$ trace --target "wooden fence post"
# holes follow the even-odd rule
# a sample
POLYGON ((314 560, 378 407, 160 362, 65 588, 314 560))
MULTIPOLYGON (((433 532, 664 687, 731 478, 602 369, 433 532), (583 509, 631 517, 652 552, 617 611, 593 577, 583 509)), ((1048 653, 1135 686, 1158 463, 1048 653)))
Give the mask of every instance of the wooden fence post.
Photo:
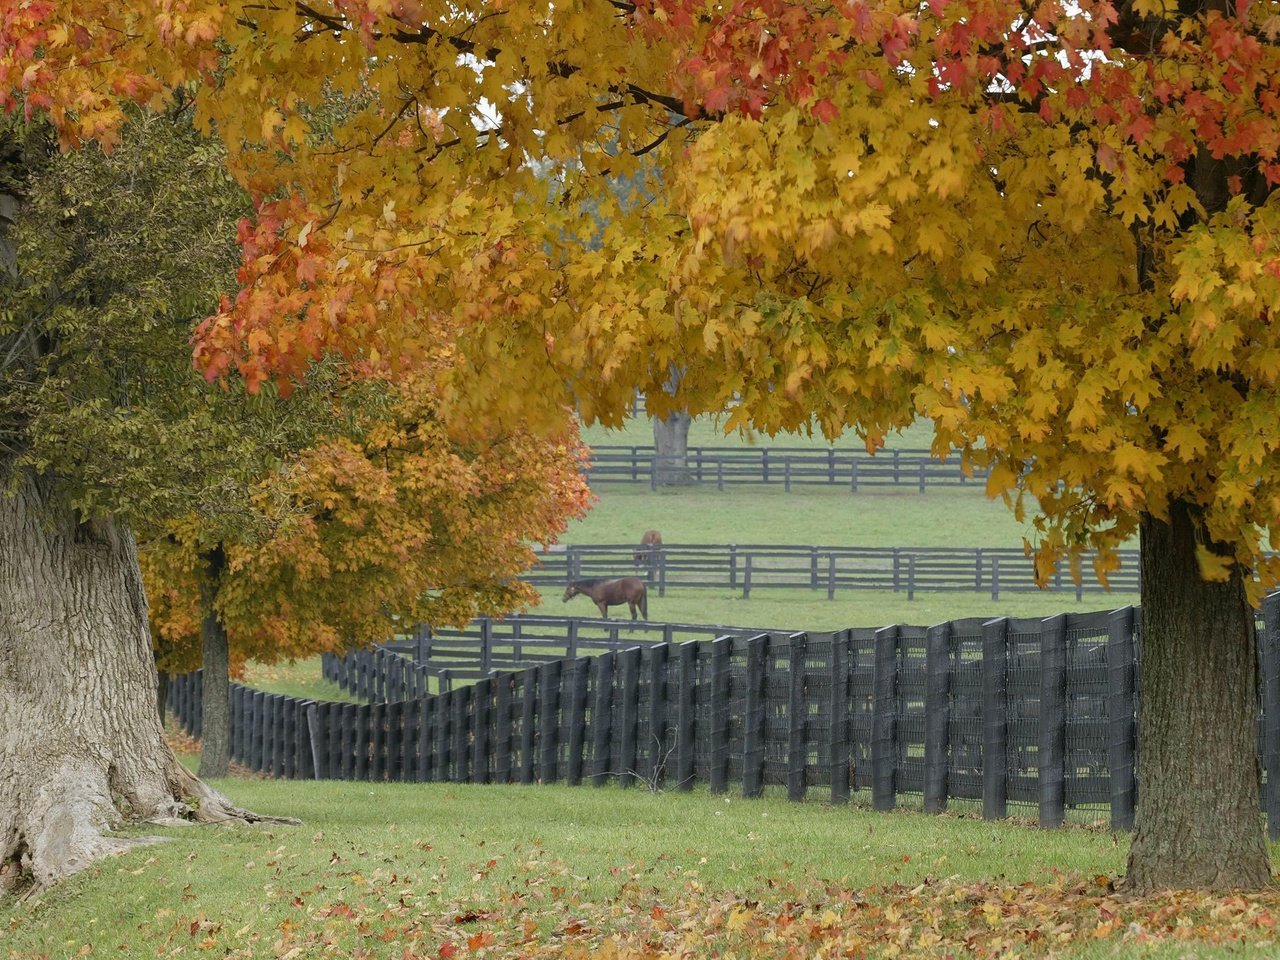
POLYGON ((807 633, 793 633, 789 639, 788 757, 787 786, 788 799, 792 801, 803 801, 806 792, 809 745, 806 736, 807 707, 804 696, 806 676, 807 633))
POLYGON ((874 689, 871 748, 873 809, 880 811, 892 810, 896 805, 897 726, 897 670, 899 626, 883 627, 875 632, 874 689))
POLYGON ((840 631, 832 634, 830 664, 830 770, 831 802, 836 805, 848 803, 850 796, 850 754, 849 735, 851 652, 851 632, 840 631))
POLYGON ((369 780, 369 759, 371 734, 372 706, 368 704, 363 704, 357 709, 354 728, 355 738, 355 756, 354 779, 361 781, 369 780))
MULTIPOLYGON (((231 758, 241 763, 245 763, 244 746, 246 739, 245 700, 248 690, 239 684, 232 684, 231 689, 231 711, 232 723, 230 753, 231 758)), ((171 683, 170 704, 175 706, 173 691, 179 689, 179 681, 184 688, 186 684, 186 677, 178 677, 171 683)))
POLYGON ((405 765, 404 761, 406 734, 405 718, 407 701, 401 700, 386 704, 386 728, 385 743, 386 759, 385 763, 386 779, 393 782, 405 782, 413 778, 405 776, 405 765))
POLYGON ((383 702, 372 703, 370 712, 371 746, 370 779, 374 781, 382 781, 386 779, 385 761, 386 757, 386 746, 385 733, 387 704, 383 702))
POLYGON ((570 661, 571 668, 567 715, 567 723, 569 738, 566 776, 567 784, 575 786, 581 784, 583 777, 583 771, 590 658, 579 658, 570 661))
POLYGON ((1061 827, 1065 817, 1066 664, 1066 615, 1060 614, 1042 620, 1040 627, 1040 652, 1041 674, 1039 714, 1038 770, 1039 790, 1039 825, 1043 828, 1061 827))
POLYGON ((1261 672, 1261 706, 1263 713, 1262 759, 1266 778, 1265 789, 1265 803, 1269 836, 1272 841, 1280 840, 1280 593, 1271 593, 1265 598, 1262 609, 1265 626, 1258 640, 1261 672))
POLYGON ((531 668, 521 672, 522 692, 520 736, 520 754, 519 783, 524 784, 532 784, 535 779, 536 768, 534 752, 535 748, 535 725, 537 714, 537 704, 539 673, 537 668, 531 668))
POLYGON ((617 653, 611 650, 593 659, 596 675, 595 695, 591 713, 592 737, 592 753, 591 776, 593 786, 599 787, 607 783, 611 765, 610 746, 611 746, 614 703, 613 694, 613 678, 617 653))
POLYGON ((315 779, 329 778, 327 741, 329 730, 328 726, 329 716, 328 704, 309 701, 305 705, 304 716, 309 742, 312 764, 312 774, 315 779))
POLYGON ((287 735, 287 720, 290 714, 289 699, 282 695, 277 695, 274 699, 272 728, 273 750, 271 769, 272 776, 276 778, 283 777, 285 760, 290 746, 290 741, 287 735))
MULTIPOLYGON (((418 705, 422 694, 418 693, 411 699, 404 702, 401 706, 401 747, 399 759, 400 779, 407 783, 418 782, 418 773, 419 767, 417 756, 419 741, 419 728, 421 713, 418 705)), ((416 667, 412 674, 416 683, 416 667)))
POLYGON ((490 737, 492 717, 491 701, 493 694, 493 681, 489 678, 483 678, 472 687, 473 711, 473 729, 470 771, 470 783, 483 784, 490 782, 489 764, 491 749, 490 737))
POLYGON ((287 698, 283 701, 282 734, 284 747, 281 766, 280 775, 286 779, 294 779, 297 773, 298 761, 298 729, 297 720, 298 716, 297 701, 292 698, 287 698))
POLYGON ((648 647, 649 665, 649 705, 648 727, 650 735, 647 761, 644 765, 644 774, 652 788, 660 787, 665 778, 667 761, 674 748, 668 746, 667 701, 667 667, 671 649, 665 642, 648 647))
POLYGON ((503 784, 510 783, 512 778, 512 742, 513 734, 512 711, 512 700, 514 673, 508 672, 499 675, 495 680, 496 688, 495 701, 496 723, 496 742, 494 746, 494 781, 503 784))
POLYGON ((559 752, 560 746, 559 731, 560 691, 564 660, 557 660, 542 665, 539 669, 540 679, 540 707, 538 720, 541 759, 540 768, 540 783, 553 784, 559 777, 559 752))
MULTIPOLYGON (((339 765, 341 779, 348 781, 355 779, 355 760, 357 737, 357 730, 360 706, 354 703, 342 704, 340 720, 339 765)), ((250 703, 250 712, 254 706, 250 703)))
POLYGON ((752 554, 748 552, 744 558, 743 589, 743 599, 749 599, 751 590, 752 570, 752 554))
POLYGON ((770 638, 766 633, 747 639, 746 644, 746 683, 744 713, 744 731, 742 787, 744 797, 750 798, 759 797, 763 792, 764 748, 766 709, 767 658, 769 654, 770 638))
POLYGON ((677 648, 679 675, 678 695, 676 711, 676 755, 675 790, 683 792, 692 791, 695 774, 696 714, 695 690, 697 681, 697 662, 700 644, 696 641, 686 641, 677 648))
POLYGON ((1137 618, 1135 609, 1130 606, 1115 610, 1108 616, 1108 637, 1106 650, 1108 674, 1108 761, 1111 825, 1113 830, 1124 831, 1133 829, 1136 800, 1136 724, 1134 639, 1137 618))
POLYGON ((416 775, 417 782, 428 782, 432 779, 434 767, 433 734, 433 719, 436 715, 438 697, 424 695, 418 703, 419 716, 418 735, 418 765, 416 775))
POLYGON ((946 622, 929 628, 926 635, 926 664, 924 774, 924 812, 937 814, 946 811, 948 800, 949 745, 951 674, 951 647, 952 623, 946 622))
POLYGON ((260 771, 262 767, 262 738, 261 733, 263 718, 262 703, 265 695, 260 691, 255 690, 251 692, 248 707, 249 720, 248 729, 249 740, 247 753, 248 765, 253 771, 260 771))
POLYGON ((728 786, 729 760, 729 665, 733 639, 728 636, 712 640, 711 675, 710 723, 708 751, 710 760, 709 787, 712 794, 726 793, 728 786))
POLYGON ((481 672, 487 675, 491 669, 492 659, 492 621, 489 617, 485 617, 480 620, 481 662, 481 672))
POLYGON ((454 698, 458 695, 453 690, 436 696, 435 735, 436 739, 435 752, 435 772, 434 781, 439 782, 449 782, 452 777, 452 745, 451 730, 454 714, 454 698))
POLYGON ((620 785, 625 788, 632 786, 632 778, 637 775, 637 748, 639 717, 639 687, 642 650, 637 646, 622 651, 622 678, 621 755, 618 759, 619 767, 620 785))
POLYGON ((831 552, 828 556, 827 583, 827 590, 828 600, 834 600, 836 589, 836 573, 837 563, 835 554, 831 552))
POLYGON ((983 624, 983 655, 981 670, 983 694, 983 817, 987 819, 1003 819, 1007 814, 1007 647, 1008 618, 999 618, 983 624))
POLYGON ((470 764, 469 738, 471 717, 469 709, 474 691, 474 687, 462 687, 453 693, 453 742, 452 751, 453 774, 452 778, 453 782, 466 783, 470 778, 469 768, 470 764))

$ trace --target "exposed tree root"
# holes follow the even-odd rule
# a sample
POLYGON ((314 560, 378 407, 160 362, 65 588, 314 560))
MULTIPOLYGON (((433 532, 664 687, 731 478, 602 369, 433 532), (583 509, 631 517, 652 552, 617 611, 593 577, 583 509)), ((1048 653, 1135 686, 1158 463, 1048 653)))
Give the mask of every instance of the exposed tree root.
POLYGON ((164 836, 124 837, 111 835, 120 828, 144 823, 168 827, 198 824, 299 824, 298 819, 262 815, 235 806, 226 796, 202 782, 174 760, 166 775, 168 789, 161 793, 153 792, 149 801, 139 805, 147 791, 132 790, 125 796, 107 788, 107 777, 82 765, 67 763, 35 789, 32 803, 13 817, 14 828, 6 830, 0 850, 0 896, 32 896, 108 857, 140 846, 165 841, 164 836))

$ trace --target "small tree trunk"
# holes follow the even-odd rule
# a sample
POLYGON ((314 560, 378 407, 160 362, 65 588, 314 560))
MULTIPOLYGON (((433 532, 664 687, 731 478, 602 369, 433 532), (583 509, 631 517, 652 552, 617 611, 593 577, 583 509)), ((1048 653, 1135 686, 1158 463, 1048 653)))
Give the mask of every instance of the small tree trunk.
POLYGON ((660 486, 691 484, 692 478, 687 465, 688 449, 688 436, 692 417, 686 412, 673 412, 665 419, 654 418, 653 422, 655 453, 655 483, 660 486))
POLYGON ((214 606, 225 564, 225 554, 220 545, 204 555, 206 568, 201 587, 202 685, 201 756, 199 770, 200 777, 206 779, 226 777, 229 773, 229 754, 231 733, 229 660, 228 637, 214 606))
POLYGON ((1254 613, 1247 601, 1240 572, 1224 583, 1201 580, 1196 555, 1197 522, 1186 503, 1173 503, 1168 524, 1146 514, 1141 523, 1142 616, 1137 825, 1128 862, 1128 884, 1137 893, 1173 888, 1216 890, 1264 887, 1272 877, 1261 817, 1257 745, 1257 673, 1254 613))
POLYGON ((0 896, 52 883, 140 841, 106 836, 106 832, 127 822, 248 821, 264 819, 240 810, 185 770, 166 744, 157 710, 157 676, 147 625, 147 610, 132 536, 108 519, 79 524, 71 510, 48 496, 43 482, 26 472, 18 477, 14 495, 0 494, 0 896))

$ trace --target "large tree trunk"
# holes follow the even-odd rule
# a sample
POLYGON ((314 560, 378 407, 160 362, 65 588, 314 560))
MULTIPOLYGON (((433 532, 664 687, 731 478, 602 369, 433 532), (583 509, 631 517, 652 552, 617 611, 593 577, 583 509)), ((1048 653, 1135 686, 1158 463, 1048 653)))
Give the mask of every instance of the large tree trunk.
POLYGON ((161 823, 263 819, 239 809, 182 768, 165 742, 156 708, 157 677, 147 626, 147 612, 131 534, 107 520, 78 524, 70 510, 51 501, 42 481, 26 474, 19 477, 14 495, 0 494, 0 895, 45 886, 139 842, 108 836, 110 829, 129 821, 161 823))
POLYGON ((202 683, 201 754, 199 773, 201 778, 220 778, 228 775, 231 729, 229 660, 228 637, 214 605, 225 564, 223 549, 219 546, 204 556, 206 568, 201 588, 202 683))
POLYGON ((688 435, 691 423, 691 415, 682 411, 673 413, 665 419, 653 418, 655 452, 654 483, 659 486, 690 484, 692 479, 687 463, 688 449, 688 435))
POLYGON ((1137 824, 1128 865, 1128 884, 1139 894, 1170 888, 1212 889, 1257 888, 1270 884, 1271 875, 1261 816, 1257 745, 1257 673, 1254 613, 1247 602, 1240 573, 1225 582, 1202 581, 1196 557, 1197 524, 1190 508, 1181 501, 1173 504, 1168 523, 1144 515, 1141 527, 1142 614, 1137 824))

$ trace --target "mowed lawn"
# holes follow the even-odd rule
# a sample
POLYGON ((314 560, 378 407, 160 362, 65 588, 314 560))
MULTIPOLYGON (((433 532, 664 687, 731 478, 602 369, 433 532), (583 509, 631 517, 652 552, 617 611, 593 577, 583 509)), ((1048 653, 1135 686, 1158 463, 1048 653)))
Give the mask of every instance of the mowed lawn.
POLYGON ((1172 957, 1267 956, 1280 897, 1120 899, 1108 885, 1123 868, 1127 842, 1101 829, 1040 830, 1015 823, 901 812, 883 815, 815 801, 794 805, 774 795, 748 801, 732 795, 652 793, 642 789, 287 782, 232 780, 217 784, 246 808, 303 819, 297 826, 166 829, 170 841, 103 862, 61 886, 24 903, 0 909, 0 957, 322 957, 403 958, 946 956, 1172 957))

